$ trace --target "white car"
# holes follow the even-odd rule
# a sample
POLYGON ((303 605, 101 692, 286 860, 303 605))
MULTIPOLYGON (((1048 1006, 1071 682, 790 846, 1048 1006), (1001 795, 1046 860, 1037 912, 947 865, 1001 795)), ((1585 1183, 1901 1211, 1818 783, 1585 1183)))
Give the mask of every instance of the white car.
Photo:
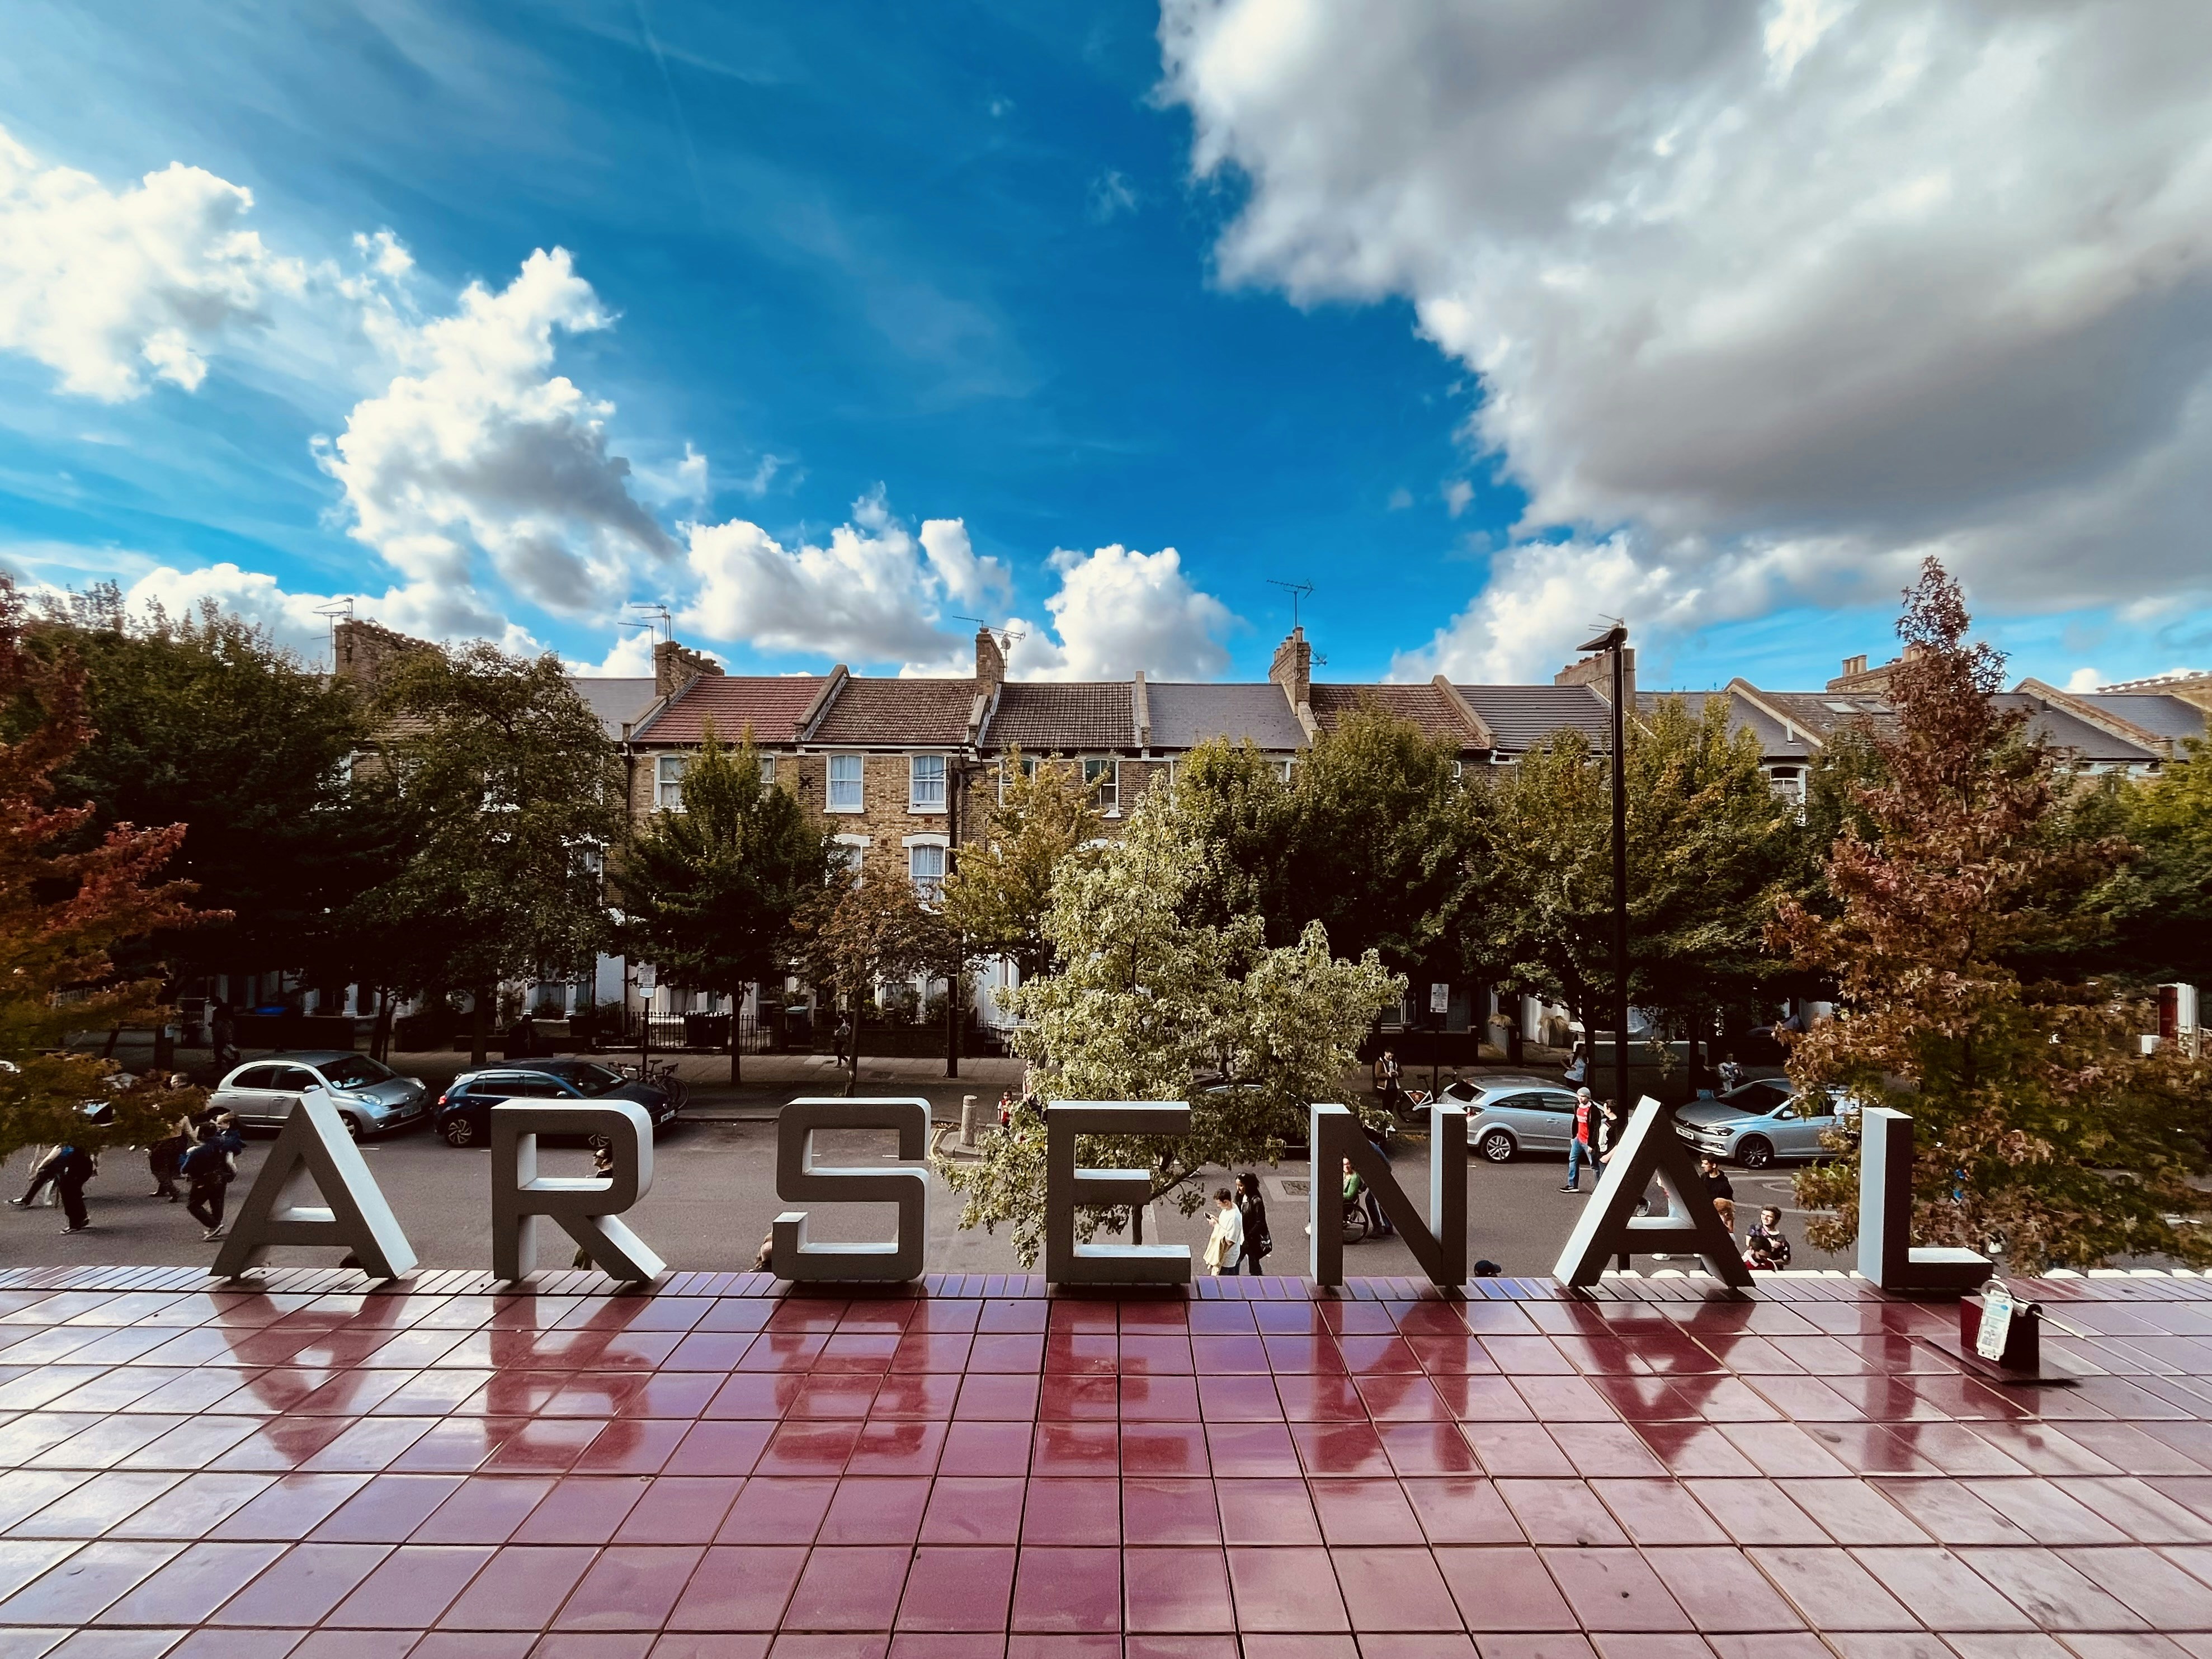
POLYGON ((1764 1169, 1778 1159, 1815 1161, 1837 1156, 1823 1139, 1833 1131, 1856 1132, 1859 1103, 1836 1088, 1798 1095, 1787 1078, 1752 1080, 1716 1098, 1698 1100, 1679 1109, 1674 1120, 1677 1133, 1698 1152, 1752 1170, 1764 1169))
POLYGON ((1468 1143, 1488 1162, 1503 1164, 1522 1152, 1565 1153, 1572 1137, 1577 1095, 1558 1082, 1536 1077, 1491 1074, 1458 1079, 1440 1091, 1440 1103, 1463 1104, 1468 1111, 1468 1143))
POLYGON ((419 1079, 398 1074, 369 1057, 349 1052, 305 1051, 248 1062, 234 1069, 210 1095, 210 1106, 234 1114, 245 1127, 280 1127, 307 1090, 320 1086, 329 1091, 349 1134, 357 1139, 421 1121, 428 1111, 428 1091, 419 1079))

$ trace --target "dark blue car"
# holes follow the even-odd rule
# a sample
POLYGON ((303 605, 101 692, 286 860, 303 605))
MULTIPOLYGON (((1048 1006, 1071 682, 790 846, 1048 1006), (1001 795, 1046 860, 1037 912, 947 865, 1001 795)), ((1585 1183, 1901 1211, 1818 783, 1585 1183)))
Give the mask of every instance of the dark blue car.
POLYGON ((642 1107, 656 1130, 677 1116, 677 1107, 664 1090, 634 1080, 599 1062, 579 1057, 558 1057, 464 1073, 439 1097, 434 1120, 434 1129, 451 1146, 464 1147, 489 1144, 490 1108, 508 1101, 579 1103, 627 1101, 642 1107))

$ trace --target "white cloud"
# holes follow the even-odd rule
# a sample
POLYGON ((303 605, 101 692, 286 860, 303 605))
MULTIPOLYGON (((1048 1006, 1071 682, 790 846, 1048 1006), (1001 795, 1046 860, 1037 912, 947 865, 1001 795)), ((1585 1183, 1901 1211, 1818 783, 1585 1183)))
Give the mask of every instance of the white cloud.
POLYGON ((1480 374, 1484 395, 1468 434, 1528 495, 1523 535, 1566 528, 1577 550, 1500 558, 1491 592, 1447 631, 1484 661, 1512 658, 1563 563, 1613 585, 1583 605, 1679 617, 1693 592, 1722 607, 1820 599, 1841 585, 1889 589, 1895 562, 1915 549, 1942 550, 1987 604, 2023 610, 2212 592, 2203 528, 2212 504, 2212 9, 2182 0, 2000 5, 1983 0, 1716 0, 1686 7, 1568 0, 1535 9, 1413 0, 1378 9, 1292 0, 1167 0, 1161 26, 1166 93, 1192 112, 1198 172, 1244 174, 1250 195, 1217 252, 1226 280, 1277 283, 1301 302, 1407 295, 1430 338, 1480 374))
POLYGON ((2085 665, 2074 670, 2066 682, 2065 690, 2076 692, 2094 691, 2104 684, 2104 677, 2095 667, 2085 665))
POLYGON ((1094 177, 1090 185, 1087 200, 1087 213, 1095 223, 1104 224, 1122 215, 1136 213, 1140 206, 1140 197, 1131 181, 1119 170, 1107 169, 1094 177))
POLYGON ((1403 486, 1399 486, 1391 491, 1386 501, 1386 510, 1393 513, 1409 509, 1413 504, 1413 497, 1410 489, 1403 486))
POLYGON ((477 591, 477 556, 520 595, 556 615, 604 615, 626 598, 636 568, 672 552, 671 539, 630 491, 629 462, 611 452, 605 424, 614 410, 553 372, 556 334, 605 329, 613 321, 563 249, 534 252, 504 290, 471 284, 454 314, 391 332, 387 345, 402 368, 382 394, 356 404, 342 434, 321 449, 322 465, 343 487, 354 537, 374 550, 407 580, 397 608, 409 625, 439 635, 483 630, 492 604, 477 591))
POLYGON ((1008 625, 1024 635, 1010 653, 1009 673, 1016 678, 1061 680, 1126 678, 1139 669, 1164 680, 1202 680, 1215 678, 1228 665, 1229 653, 1218 637, 1238 620, 1219 600, 1192 586, 1173 547, 1150 555, 1115 544, 1086 554, 1061 549, 1051 556, 1051 567, 1060 574, 1060 587, 1045 602, 1053 623, 1050 635, 1016 617, 1008 625))
POLYGON ((1449 516, 1454 519, 1459 518, 1474 499, 1474 491, 1472 483, 1464 478, 1449 481, 1443 487, 1442 494, 1449 516))
POLYGON ((860 664, 896 663, 911 668, 940 668, 963 659, 964 637, 939 628, 949 605, 978 605, 1006 591, 1007 574, 998 560, 975 556, 963 520, 927 520, 917 536, 890 513, 881 487, 853 504, 851 520, 834 530, 824 546, 804 543, 788 549, 757 525, 743 520, 690 527, 687 564, 699 587, 678 623, 712 639, 745 641, 766 651, 814 653, 860 664))
POLYGON ((273 296, 300 292, 307 277, 302 264, 275 256, 242 222, 253 204, 251 192, 201 169, 176 163, 113 191, 88 174, 62 167, 46 167, 0 129, 0 349, 21 351, 59 373, 64 391, 114 403, 143 395, 155 380, 195 391, 206 374, 205 356, 233 327, 263 323, 273 296))
POLYGON ((578 676, 592 677, 651 678, 654 673, 653 653, 654 639, 649 629, 641 629, 621 630, 605 657, 596 664, 585 659, 569 659, 567 664, 568 672, 578 676))

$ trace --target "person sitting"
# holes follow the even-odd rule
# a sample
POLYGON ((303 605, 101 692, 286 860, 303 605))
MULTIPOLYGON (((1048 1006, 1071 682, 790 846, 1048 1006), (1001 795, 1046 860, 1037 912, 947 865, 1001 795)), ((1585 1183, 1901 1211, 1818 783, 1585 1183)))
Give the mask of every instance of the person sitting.
POLYGON ((1781 1229, 1781 1212, 1778 1207, 1768 1206, 1760 1210, 1759 1222, 1746 1234, 1745 1265, 1751 1269, 1775 1271, 1788 1267, 1790 1257, 1790 1243, 1781 1229))

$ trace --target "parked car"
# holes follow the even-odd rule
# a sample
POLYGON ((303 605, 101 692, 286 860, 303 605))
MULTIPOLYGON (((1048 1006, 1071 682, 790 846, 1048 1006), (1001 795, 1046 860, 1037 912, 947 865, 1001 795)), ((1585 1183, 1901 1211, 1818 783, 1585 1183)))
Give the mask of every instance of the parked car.
POLYGON ((562 1103, 626 1100, 644 1108, 655 1130, 677 1117, 678 1107, 665 1091, 652 1085, 638 1082, 598 1061, 569 1055, 465 1073, 440 1096, 434 1121, 436 1132, 451 1146, 463 1147, 489 1144, 490 1109, 508 1101, 543 1101, 562 1103))
POLYGON ((1465 1104, 1468 1112, 1468 1144, 1489 1163, 1504 1164, 1524 1151, 1565 1154, 1573 1134, 1577 1094, 1558 1083, 1534 1076, 1491 1075, 1459 1079, 1439 1091, 1441 1102, 1465 1104))
POLYGON ((242 1126, 280 1128, 307 1089, 322 1086, 331 1094, 349 1134, 357 1139, 403 1127, 424 1117, 428 1092, 419 1079, 400 1075, 367 1055, 341 1051, 305 1051, 241 1064, 225 1077, 210 1097, 210 1107, 235 1114, 242 1126))
POLYGON ((1800 1096, 1787 1079, 1760 1079, 1748 1082, 1713 1099, 1696 1101, 1677 1110, 1675 1129, 1697 1152, 1753 1170, 1764 1169, 1778 1158, 1815 1159, 1834 1154, 1821 1140, 1824 1134, 1840 1127, 1848 1131, 1856 1127, 1858 1107, 1842 1090, 1827 1090, 1800 1096))

